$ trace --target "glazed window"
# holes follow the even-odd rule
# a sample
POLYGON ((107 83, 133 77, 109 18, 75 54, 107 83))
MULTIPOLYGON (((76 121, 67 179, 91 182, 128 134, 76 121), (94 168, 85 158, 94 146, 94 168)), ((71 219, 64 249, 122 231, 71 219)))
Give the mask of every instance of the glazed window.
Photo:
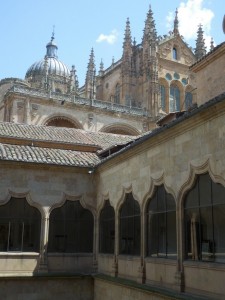
POLYGON ((170 91, 169 108, 170 112, 180 111, 180 91, 178 87, 174 84, 173 83, 170 87, 170 91))
POLYGON ((193 96, 191 92, 186 92, 185 95, 185 109, 187 110, 192 106, 193 100, 193 96))
POLYGON ((0 206, 0 252, 7 252, 11 251, 16 252, 39 252, 40 244, 41 213, 37 210, 39 209, 33 207, 28 204, 25 198, 16 198, 12 197, 8 203, 4 205, 0 206))
POLYGON ((165 91, 165 87, 166 86, 160 85, 160 91, 161 103, 161 107, 164 112, 166 109, 166 96, 165 91))
POLYGON ((48 252, 80 253, 84 252, 88 253, 93 251, 93 226, 94 228, 93 215, 89 210, 82 207, 79 201, 66 201, 62 207, 56 208, 52 211, 50 215, 49 226, 49 237, 48 252))
POLYGON ((120 103, 120 87, 118 83, 115 88, 114 102, 118 104, 120 103))
POLYGON ((156 190, 153 196, 149 201, 146 214, 147 216, 147 256, 168 258, 175 259, 177 255, 176 229, 176 207, 174 198, 171 194, 167 193, 163 185, 156 188, 156 190))
POLYGON ((177 50, 175 46, 172 51, 173 59, 176 60, 178 59, 177 52, 177 50))
POLYGON ((189 191, 185 199, 184 213, 185 227, 185 249, 186 259, 201 261, 212 261, 225 263, 225 239, 224 235, 225 229, 225 188, 220 184, 213 182, 208 174, 204 174, 197 177, 194 187, 189 191))
POLYGON ((99 230, 100 234, 99 245, 99 252, 102 253, 109 253, 113 254, 114 253, 115 235, 115 213, 113 208, 110 204, 109 201, 106 201, 104 207, 101 212, 100 217, 100 226, 99 230))
POLYGON ((120 240, 119 242, 120 254, 135 255, 140 255, 140 233, 141 227, 140 208, 139 203, 134 199, 132 194, 130 193, 131 194, 127 194, 126 198, 120 210, 119 216, 120 220, 120 240))

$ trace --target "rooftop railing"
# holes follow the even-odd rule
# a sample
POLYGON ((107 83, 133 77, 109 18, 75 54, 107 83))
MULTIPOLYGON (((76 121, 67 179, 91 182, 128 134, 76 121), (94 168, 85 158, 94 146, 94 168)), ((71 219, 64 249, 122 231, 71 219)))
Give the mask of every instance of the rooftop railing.
POLYGON ((47 99, 51 99, 57 101, 62 101, 83 105, 87 105, 101 109, 103 109, 114 112, 117 112, 129 114, 143 116, 147 116, 147 112, 145 109, 137 107, 123 105, 111 102, 101 101, 103 100, 93 99, 83 98, 75 95, 71 95, 61 94, 50 91, 39 90, 26 88, 17 86, 13 86, 9 91, 10 92, 14 92, 43 98, 47 99))

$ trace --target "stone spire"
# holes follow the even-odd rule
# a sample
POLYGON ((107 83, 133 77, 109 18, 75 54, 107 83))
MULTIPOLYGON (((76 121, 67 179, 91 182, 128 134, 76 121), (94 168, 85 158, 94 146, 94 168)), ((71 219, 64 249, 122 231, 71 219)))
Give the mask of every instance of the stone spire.
POLYGON ((104 72, 104 64, 102 58, 101 60, 99 70, 99 76, 102 76, 104 72))
POLYGON ((142 43, 144 44, 146 42, 156 42, 157 38, 157 34, 156 30, 155 23, 153 16, 153 11, 152 13, 151 5, 147 14, 147 18, 146 18, 144 31, 142 43))
POLYGON ((76 74, 76 70, 74 65, 73 64, 70 72, 70 78, 68 86, 68 92, 77 92, 78 88, 79 88, 79 84, 77 75, 76 74))
POLYGON ((87 69, 85 85, 86 97, 91 99, 95 99, 96 89, 96 71, 94 59, 94 51, 92 47, 87 69))
POLYGON ((176 8, 174 23, 174 30, 173 31, 174 35, 179 35, 179 24, 178 15, 178 11, 176 8))
POLYGON ((158 69, 157 48, 158 44, 157 39, 157 34, 152 10, 150 5, 145 24, 145 25, 142 43, 143 49, 143 54, 142 61, 140 65, 143 70, 143 78, 145 82, 145 93, 143 96, 143 105, 152 116, 156 116, 158 112, 158 99, 159 95, 158 78, 158 69))
POLYGON ((125 101, 125 105, 129 105, 131 104, 132 84, 132 69, 131 71, 133 50, 132 42, 129 17, 127 18, 124 36, 123 49, 122 61, 121 72, 122 78, 121 93, 123 100, 121 101, 125 101))
POLYGON ((127 18, 125 32, 124 37, 123 50, 123 54, 122 58, 123 62, 123 73, 130 73, 131 62, 132 54, 132 40, 131 36, 130 23, 129 18, 127 18))
POLYGON ((130 23, 129 18, 127 18, 125 32, 124 36, 123 51, 125 50, 125 52, 127 48, 130 49, 132 48, 132 41, 131 36, 130 23))
POLYGON ((211 52, 214 48, 214 42, 213 38, 211 38, 210 46, 210 50, 211 52))
POLYGON ((202 25, 200 24, 198 29, 196 42, 195 55, 197 60, 201 59, 205 54, 206 56, 206 51, 205 40, 203 34, 204 33, 202 27, 202 25))

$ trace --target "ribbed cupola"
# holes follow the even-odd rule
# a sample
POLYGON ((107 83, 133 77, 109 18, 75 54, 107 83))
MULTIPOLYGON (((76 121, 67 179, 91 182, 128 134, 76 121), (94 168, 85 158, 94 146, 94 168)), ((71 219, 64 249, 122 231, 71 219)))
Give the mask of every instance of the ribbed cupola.
POLYGON ((90 99, 95 99, 96 93, 96 70, 95 66, 94 51, 92 47, 87 70, 85 84, 85 89, 86 97, 90 99))
POLYGON ((203 34, 204 33, 202 27, 202 26, 200 23, 197 33, 196 46, 195 51, 195 55, 197 60, 201 59, 205 54, 206 56, 206 51, 205 40, 203 34))

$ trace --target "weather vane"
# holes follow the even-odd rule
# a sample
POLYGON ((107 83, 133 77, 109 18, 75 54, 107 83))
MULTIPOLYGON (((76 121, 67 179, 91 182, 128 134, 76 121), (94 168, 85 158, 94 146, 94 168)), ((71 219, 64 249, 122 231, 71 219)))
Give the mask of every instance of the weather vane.
POLYGON ((51 40, 53 41, 55 33, 55 25, 53 25, 52 37, 51 40))

